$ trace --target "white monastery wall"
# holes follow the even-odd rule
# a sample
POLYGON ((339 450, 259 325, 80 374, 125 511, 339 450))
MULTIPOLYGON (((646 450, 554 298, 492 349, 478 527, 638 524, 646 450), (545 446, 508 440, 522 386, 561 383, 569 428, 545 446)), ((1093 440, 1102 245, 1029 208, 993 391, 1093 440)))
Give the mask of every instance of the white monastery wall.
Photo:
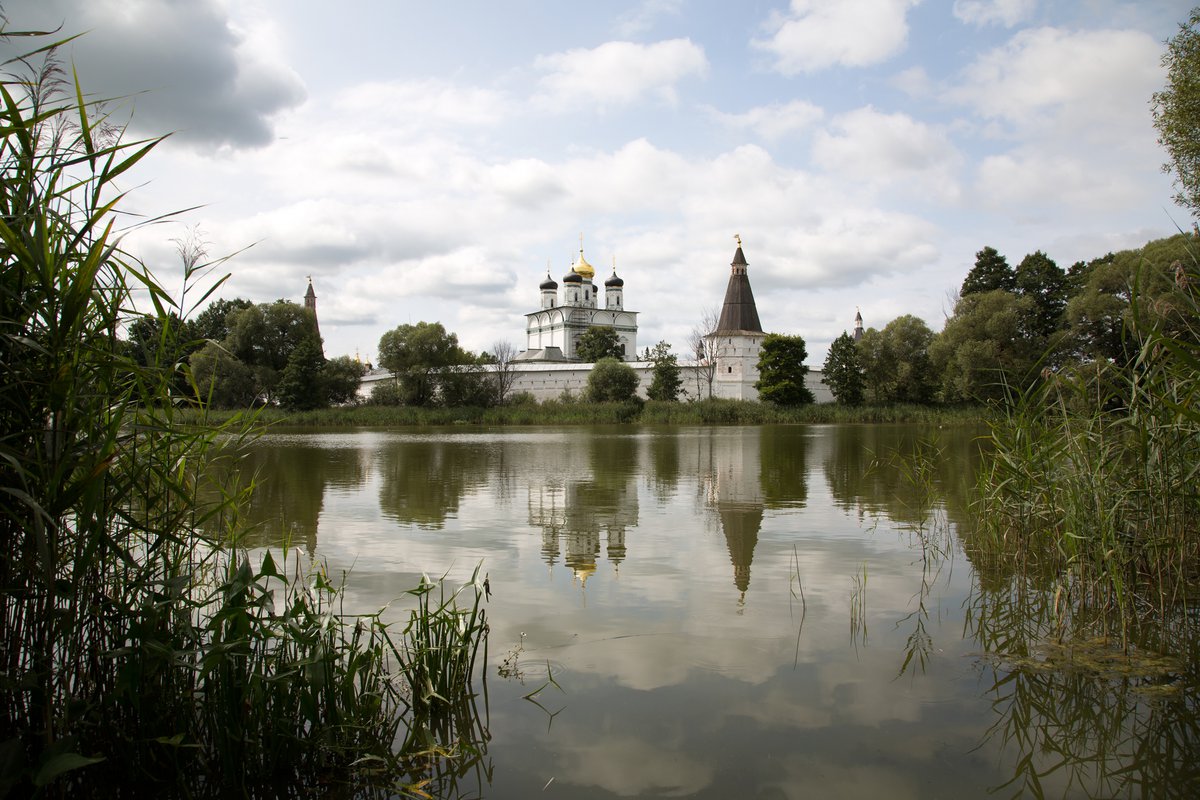
MULTIPOLYGON (((593 366, 589 363, 525 363, 515 362, 512 366, 514 377, 511 394, 527 392, 540 401, 558 399, 565 391, 576 397, 584 396, 587 386, 587 380, 593 366)), ((735 364, 726 364, 719 360, 713 383, 713 396, 720 398, 757 400, 757 393, 752 384, 757 378, 757 371, 748 385, 741 379, 747 368, 744 360, 738 359, 735 364), (731 366, 735 367, 733 373, 721 372, 731 366), (722 373, 736 380, 721 380, 722 373)), ((708 384, 693 360, 679 363, 683 393, 680 400, 692 400, 708 395, 708 384)), ((828 386, 821 382, 822 371, 810 369, 806 376, 806 385, 813 394, 817 403, 834 401, 828 386)), ((648 361, 627 362, 639 377, 638 395, 644 398, 652 379, 653 364, 648 361)), ((392 379, 390 372, 377 368, 364 377, 359 390, 359 397, 368 398, 374 386, 392 379)), ((495 366, 485 365, 484 369, 495 370, 495 366)))

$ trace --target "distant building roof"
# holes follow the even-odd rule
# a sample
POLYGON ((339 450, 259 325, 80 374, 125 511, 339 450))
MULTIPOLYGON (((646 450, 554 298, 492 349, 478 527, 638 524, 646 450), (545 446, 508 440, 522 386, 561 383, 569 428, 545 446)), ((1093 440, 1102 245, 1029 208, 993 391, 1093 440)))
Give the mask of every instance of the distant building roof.
POLYGON ((738 246, 731 264, 731 273, 727 287, 723 305, 716 331, 734 331, 763 332, 747 272, 747 265, 739 239, 738 246))

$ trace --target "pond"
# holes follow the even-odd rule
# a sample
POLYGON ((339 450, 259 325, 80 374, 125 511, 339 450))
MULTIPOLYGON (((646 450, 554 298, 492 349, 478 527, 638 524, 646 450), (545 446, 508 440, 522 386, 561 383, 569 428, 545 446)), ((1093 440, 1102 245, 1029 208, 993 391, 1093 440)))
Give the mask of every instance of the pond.
POLYGON ((1054 633, 1052 592, 1020 576, 978 573, 971 562, 966 510, 979 450, 977 429, 837 425, 833 426, 544 428, 271 433, 248 455, 262 482, 251 503, 255 545, 289 546, 347 576, 348 604, 367 611, 394 603, 425 574, 461 583, 481 562, 492 592, 486 608, 491 630, 477 744, 483 755, 459 775, 444 776, 434 795, 496 798, 709 798, 1073 796, 1194 796, 1200 791, 1195 654, 1188 635, 1131 655, 1104 641, 1064 641, 1054 633))

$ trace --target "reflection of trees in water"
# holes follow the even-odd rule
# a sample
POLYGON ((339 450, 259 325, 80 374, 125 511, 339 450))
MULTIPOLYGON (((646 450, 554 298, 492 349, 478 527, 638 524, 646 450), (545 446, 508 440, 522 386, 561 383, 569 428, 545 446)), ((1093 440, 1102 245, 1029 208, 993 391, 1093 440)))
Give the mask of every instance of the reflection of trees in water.
POLYGON ((649 441, 649 463, 651 468, 647 473, 647 480, 653 494, 657 500, 664 501, 672 497, 677 489, 681 470, 681 456, 680 452, 681 438, 670 431, 665 431, 652 436, 649 441))
POLYGON ((353 488, 364 483, 370 470, 364 451, 358 447, 334 448, 301 442, 277 441, 266 439, 258 446, 249 448, 238 463, 241 485, 246 486, 252 478, 255 485, 243 510, 243 521, 250 530, 242 543, 251 547, 283 544, 302 545, 311 554, 316 550, 319 518, 322 509, 327 488, 353 488))
POLYGON ((966 519, 978 461, 980 431, 972 427, 930 428, 908 425, 841 425, 830 428, 830 444, 822 467, 836 505, 863 514, 882 514, 909 527, 923 525, 936 505, 944 504, 951 521, 958 522, 966 519))
POLYGON ((810 433, 808 426, 778 426, 762 428, 760 432, 760 475, 762 497, 768 508, 791 506, 804 507, 807 502, 807 453, 810 433))
POLYGON ((1139 631, 1140 643, 1124 651, 1114 641, 1096 633, 1106 624, 1102 619, 1063 618, 1061 594, 1034 587, 1018 574, 1002 589, 984 589, 977 582, 969 602, 967 631, 986 653, 980 667, 989 682, 995 721, 984 738, 999 743, 1014 774, 1003 790, 1040 796, 1080 792, 1090 796, 1196 797, 1200 790, 1200 682, 1196 625, 1183 611, 1169 624, 1139 631))
POLYGON ((491 463, 486 451, 467 442, 447 439, 414 439, 391 443, 379 450, 376 458, 381 483, 379 501, 384 515, 399 522, 434 529, 442 528, 448 515, 456 514, 467 490, 486 484, 490 476, 491 463))

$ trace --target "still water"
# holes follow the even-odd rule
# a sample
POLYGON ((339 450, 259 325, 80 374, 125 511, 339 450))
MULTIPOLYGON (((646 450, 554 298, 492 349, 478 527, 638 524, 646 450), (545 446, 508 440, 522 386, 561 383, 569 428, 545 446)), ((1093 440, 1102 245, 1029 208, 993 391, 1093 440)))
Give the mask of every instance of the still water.
POLYGON ((438 789, 453 796, 496 798, 702 797, 709 798, 1076 796, 1195 796, 1200 793, 1195 654, 1170 652, 1154 671, 1078 666, 1049 669, 1046 593, 1013 576, 978 576, 971 562, 964 510, 978 454, 977 430, 904 426, 771 426, 726 428, 649 427, 289 432, 267 435, 248 457, 262 481, 253 498, 256 545, 289 546, 347 576, 349 604, 362 611, 393 604, 389 615, 402 618, 401 595, 427 573, 461 583, 481 562, 493 592, 486 609, 491 627, 478 763, 438 789), (929 459, 906 459, 918 447, 929 459))

